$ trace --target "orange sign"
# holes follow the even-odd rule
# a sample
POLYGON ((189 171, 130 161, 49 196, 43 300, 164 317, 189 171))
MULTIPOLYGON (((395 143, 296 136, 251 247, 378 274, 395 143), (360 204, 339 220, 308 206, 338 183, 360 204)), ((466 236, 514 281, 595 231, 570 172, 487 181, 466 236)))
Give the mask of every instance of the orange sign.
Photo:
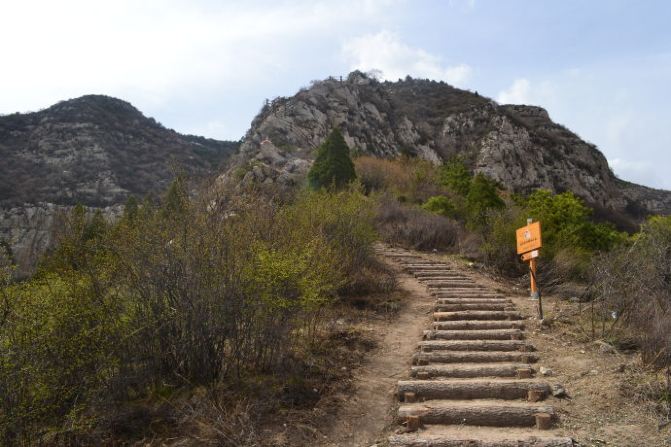
POLYGON ((517 248, 517 253, 522 254, 530 252, 538 249, 542 247, 540 222, 534 222, 526 226, 516 230, 517 248))
POLYGON ((521 255, 521 257, 522 261, 526 262, 538 257, 539 255, 539 251, 537 250, 533 250, 530 252, 528 252, 521 255))

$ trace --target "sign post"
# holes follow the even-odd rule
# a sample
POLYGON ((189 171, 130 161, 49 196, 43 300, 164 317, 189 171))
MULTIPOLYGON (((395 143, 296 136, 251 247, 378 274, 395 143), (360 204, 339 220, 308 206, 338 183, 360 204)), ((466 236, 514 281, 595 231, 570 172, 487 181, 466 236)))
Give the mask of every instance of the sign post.
POLYGON ((542 246, 541 231, 540 222, 533 222, 531 218, 527 218, 527 225, 516 230, 517 248, 517 252, 521 257, 522 261, 529 263, 531 298, 538 300, 538 305, 539 319, 543 319, 543 314, 542 303, 536 277, 537 263, 537 259, 539 255, 539 250, 542 246))

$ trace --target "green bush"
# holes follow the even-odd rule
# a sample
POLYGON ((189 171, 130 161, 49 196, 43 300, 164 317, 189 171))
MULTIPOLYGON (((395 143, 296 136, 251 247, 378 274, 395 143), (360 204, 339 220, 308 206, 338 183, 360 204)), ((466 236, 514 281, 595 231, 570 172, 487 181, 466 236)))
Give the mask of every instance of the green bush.
POLYGON ((524 202, 527 214, 535 220, 541 221, 544 250, 547 256, 552 257, 560 248, 572 248, 584 250, 588 252, 596 250, 607 250, 625 239, 625 235, 617 230, 611 225, 603 223, 595 223, 590 220, 592 211, 583 201, 570 192, 555 194, 547 190, 540 189, 528 196, 524 202))
POLYGON ((69 437, 71 445, 84 442, 77 436, 105 426, 123 430, 123 421, 105 424, 102 420, 115 414, 104 409, 124 402, 168 395, 184 387, 229 383, 272 373, 278 381, 299 369, 297 353, 314 343, 324 308, 345 292, 367 282, 364 273, 373 273, 372 244, 375 238, 370 200, 354 188, 333 192, 321 191, 301 193, 292 203, 280 205, 263 198, 248 196, 239 207, 216 212, 208 203, 189 199, 184 183, 176 181, 158 206, 148 202, 131 205, 115 225, 108 225, 96 215, 87 216, 80 207, 64 218, 57 247, 42 264, 40 274, 30 281, 13 285, 0 285, 4 319, 0 321, 0 444, 39 444, 50 433, 69 437))
POLYGON ((466 199, 466 205, 468 213, 468 223, 471 228, 478 228, 486 224, 487 214, 490 210, 500 209, 505 207, 505 202, 499 197, 495 183, 488 178, 483 174, 478 174, 472 179, 466 199))
POLYGON ((422 206, 422 208, 433 213, 447 217, 452 217, 453 219, 456 215, 456 210, 455 206, 451 200, 446 196, 431 196, 422 206))
POLYGON ((45 427, 67 425, 71 430, 85 428, 87 406, 105 397, 108 385, 118 372, 119 351, 124 335, 128 333, 127 320, 121 318, 124 302, 112 292, 101 295, 89 278, 82 274, 73 273, 66 275, 46 275, 26 283, 6 287, 3 292, 10 301, 6 320, 0 330, 0 437, 3 445, 26 443, 38 444, 45 427))
POLYGON ((462 158, 458 157, 453 157, 441 166, 440 171, 440 177, 441 183, 447 187, 452 192, 463 197, 467 196, 470 190, 471 182, 473 176, 467 167, 462 158))

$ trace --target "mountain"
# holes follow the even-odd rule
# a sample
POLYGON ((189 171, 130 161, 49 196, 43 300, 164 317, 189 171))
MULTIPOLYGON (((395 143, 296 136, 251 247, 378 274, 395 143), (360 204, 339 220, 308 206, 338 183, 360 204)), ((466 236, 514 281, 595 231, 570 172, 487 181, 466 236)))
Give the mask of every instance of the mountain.
POLYGON ((58 103, 38 112, 0 116, 0 239, 8 241, 21 265, 30 264, 49 242, 50 227, 57 213, 79 203, 91 208, 103 209, 107 215, 114 215, 131 194, 139 198, 164 191, 174 176, 176 170, 195 179, 213 175, 222 169, 223 164, 238 147, 238 142, 219 141, 190 135, 182 135, 145 116, 128 102, 102 95, 88 95, 58 103))
POLYGON ((62 205, 84 204, 90 206, 108 206, 125 201, 129 195, 142 196, 163 191, 173 176, 173 167, 181 169, 188 175, 199 176, 211 174, 220 168, 221 162, 237 149, 237 143, 220 141, 180 134, 164 127, 151 118, 146 117, 129 103, 118 99, 100 95, 89 95, 61 102, 44 110, 33 113, 0 116, 0 156, 4 162, 0 166, 0 206, 6 207, 30 203, 47 202, 62 205))
POLYGON ((408 78, 394 82, 381 82, 356 70, 345 79, 332 78, 314 82, 290 98, 282 97, 268 102, 253 122, 245 137, 231 169, 220 179, 241 178, 243 183, 296 183, 308 171, 315 147, 324 140, 332 128, 339 127, 353 151, 382 157, 417 156, 438 163, 456 155, 463 157, 474 172, 482 172, 513 192, 527 193, 539 188, 546 188, 556 192, 571 191, 581 197, 601 215, 617 222, 620 226, 632 228, 645 215, 654 213, 671 214, 671 192, 653 189, 620 180, 613 174, 604 156, 597 148, 563 126, 552 121, 544 108, 523 105, 501 105, 477 93, 458 89, 442 82, 408 78))

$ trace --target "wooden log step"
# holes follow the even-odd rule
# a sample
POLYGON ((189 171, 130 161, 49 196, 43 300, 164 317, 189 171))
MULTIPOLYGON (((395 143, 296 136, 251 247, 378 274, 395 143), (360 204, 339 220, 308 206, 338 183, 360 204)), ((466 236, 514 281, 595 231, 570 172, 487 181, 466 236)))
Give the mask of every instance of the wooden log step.
POLYGON ((434 287, 439 286, 447 286, 456 287, 454 286, 469 288, 476 288, 481 286, 471 280, 451 279, 420 279, 420 282, 426 285, 434 287))
POLYGON ((456 311, 454 312, 434 312, 433 316, 435 321, 473 320, 522 320, 523 316, 519 312, 513 311, 456 311))
POLYGON ((452 276, 449 276, 442 274, 420 275, 414 274, 415 278, 420 282, 433 281, 471 281, 469 278, 452 276))
POLYGON ((448 426, 434 426, 430 425, 423 428, 420 432, 397 434, 391 435, 388 439, 388 447, 572 447, 576 445, 571 438, 557 435, 539 436, 542 432, 538 432, 531 428, 507 427, 503 433, 487 428, 448 426))
POLYGON ((514 351, 433 351, 429 352, 420 352, 413 355, 413 365, 425 365, 433 363, 485 363, 504 362, 527 363, 534 363, 538 361, 538 356, 533 353, 514 351))
POLYGON ((397 387, 397 395, 400 401, 404 403, 406 393, 412 393, 413 398, 420 402, 431 399, 457 399, 461 400, 472 399, 498 399, 507 400, 522 399, 526 400, 530 391, 537 392, 541 399, 545 399, 550 393, 551 389, 548 383, 531 380, 523 380, 480 379, 476 380, 456 380, 452 381, 442 380, 427 381, 423 380, 399 381, 397 387))
POLYGON ((521 340, 429 340, 419 342, 418 346, 421 351, 426 352, 445 350, 450 351, 467 351, 471 350, 480 351, 514 351, 531 352, 535 351, 533 345, 521 340))
POLYGON ((519 329, 485 329, 481 330, 473 329, 467 329, 463 330, 442 330, 424 331, 424 340, 434 340, 438 339, 443 340, 520 340, 524 339, 524 333, 519 329))
MULTIPOLYGON (((525 322, 520 320, 512 320, 508 321, 504 320, 463 320, 461 321, 444 321, 434 322, 433 325, 434 330, 443 330, 447 331, 454 330, 487 330, 510 329, 525 329, 525 322)), ((514 332, 519 334, 519 331, 514 332)))
POLYGON ((527 427, 536 426, 536 414, 546 414, 553 418, 555 414, 553 407, 548 405, 537 405, 532 404, 482 400, 476 402, 468 401, 450 401, 437 400, 420 403, 412 403, 404 404, 399 407, 398 414, 400 420, 404 420, 408 417, 419 416, 421 424, 450 424, 507 427, 512 426, 527 427))
POLYGON ((479 290, 469 289, 465 290, 463 289, 459 290, 455 289, 439 289, 437 290, 431 290, 430 292, 432 296, 441 297, 452 297, 475 298, 503 298, 506 296, 504 294, 483 290, 479 290))
POLYGON ((422 285, 426 286, 428 293, 433 296, 444 297, 503 297, 503 294, 495 294, 486 289, 480 288, 479 286, 475 287, 463 287, 459 286, 454 288, 450 287, 437 286, 422 284, 422 285))
POLYGON ((529 364, 519 363, 505 363, 483 364, 463 364, 459 365, 447 364, 419 365, 411 367, 411 377, 418 379, 427 380, 437 378, 471 378, 494 377, 500 377, 507 378, 520 376, 518 371, 529 371, 528 377, 532 377, 535 372, 529 364))
POLYGON ((420 274, 420 273, 432 275, 452 275, 452 272, 444 267, 437 266, 433 267, 429 266, 424 267, 416 266, 403 266, 403 268, 413 275, 420 274))
POLYGON ((424 270, 419 270, 421 271, 414 272, 414 276, 418 278, 437 278, 454 279, 467 280, 471 278, 457 273, 452 273, 448 271, 440 270, 432 270, 428 271, 424 270))
POLYGON ((430 268, 434 269, 438 268, 443 269, 447 271, 452 271, 449 265, 440 262, 426 261, 419 261, 415 262, 408 262, 404 263, 404 267, 409 268, 430 268))
POLYGON ((512 301, 508 299, 502 298, 458 298, 451 297, 447 298, 439 297, 435 300, 439 304, 496 304, 513 305, 512 301))
POLYGON ((510 303, 451 303, 447 304, 443 303, 437 303, 434 307, 434 311, 439 312, 444 312, 467 311, 471 310, 476 311, 498 311, 513 310, 516 308, 510 303))

